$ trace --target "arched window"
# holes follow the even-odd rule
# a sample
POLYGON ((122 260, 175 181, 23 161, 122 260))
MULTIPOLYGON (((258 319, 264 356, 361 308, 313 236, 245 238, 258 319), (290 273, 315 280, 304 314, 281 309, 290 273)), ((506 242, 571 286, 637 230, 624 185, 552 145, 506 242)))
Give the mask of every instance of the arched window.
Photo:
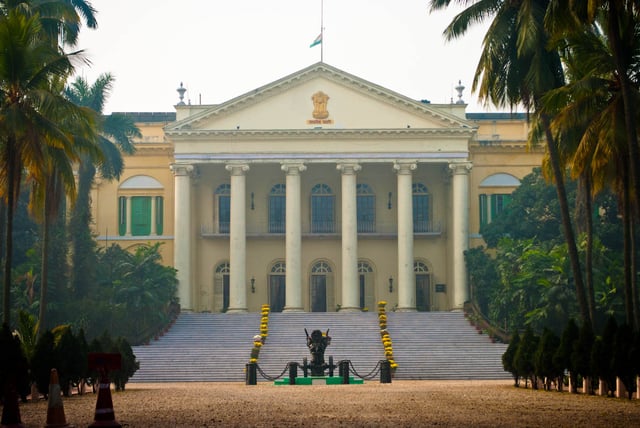
POLYGON ((430 198, 427 187, 421 183, 414 183, 412 187, 413 199, 413 217, 414 233, 428 232, 431 231, 430 198))
POLYGON ((269 233, 285 233, 286 217, 286 188, 285 184, 277 184, 272 187, 269 196, 269 233))
POLYGON ((119 196, 118 201, 118 230, 120 237, 129 233, 133 236, 139 236, 160 235, 163 233, 164 215, 164 198, 162 195, 164 191, 164 187, 159 181, 152 177, 144 175, 138 175, 129 178, 120 184, 119 191, 121 195, 130 191, 134 191, 138 194, 135 196, 119 196), (140 190, 149 195, 139 195, 140 190))
POLYGON ((375 232, 375 196, 369 185, 365 184, 357 184, 356 190, 357 196, 357 225, 358 233, 370 233, 375 232))
POLYGON ((335 230, 335 196, 329 186, 325 184, 316 184, 311 191, 311 229, 312 233, 333 233, 335 230))
POLYGON ((490 222, 505 210, 511 201, 511 192, 520 185, 520 180, 510 174, 502 173, 498 173, 486 177, 478 186, 483 189, 479 195, 479 219, 480 227, 490 222))
POLYGON ((230 184, 220 184, 215 191, 215 203, 217 206, 218 233, 230 233, 230 214, 231 192, 230 184))

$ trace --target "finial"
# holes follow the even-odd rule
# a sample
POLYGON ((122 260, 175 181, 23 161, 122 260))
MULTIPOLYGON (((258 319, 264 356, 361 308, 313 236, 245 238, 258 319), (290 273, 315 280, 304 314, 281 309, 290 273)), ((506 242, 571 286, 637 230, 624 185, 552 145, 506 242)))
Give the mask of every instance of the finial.
POLYGON ((180 87, 176 89, 179 94, 179 103, 176 105, 185 105, 184 99, 184 95, 186 91, 186 88, 183 87, 183 82, 180 82, 180 87))
POLYGON ((465 88, 466 87, 461 84, 461 80, 459 80, 458 84, 459 85, 455 87, 455 89, 458 93, 458 99, 456 102, 456 104, 465 104, 465 103, 462 99, 462 94, 465 88))

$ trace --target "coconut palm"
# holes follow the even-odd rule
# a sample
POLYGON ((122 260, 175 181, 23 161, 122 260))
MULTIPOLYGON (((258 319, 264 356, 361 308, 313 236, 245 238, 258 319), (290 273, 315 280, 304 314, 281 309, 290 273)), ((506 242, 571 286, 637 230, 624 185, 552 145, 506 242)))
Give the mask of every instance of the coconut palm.
MULTIPOLYGON (((545 16, 550 0, 459 0, 455 2, 468 7, 455 17, 444 31, 445 38, 449 40, 462 36, 472 25, 492 19, 483 41, 483 48, 474 78, 472 89, 478 92, 479 99, 499 107, 523 105, 528 111, 539 111, 542 106, 542 98, 545 93, 564 84, 564 77, 560 57, 557 51, 548 50, 549 36, 544 27, 545 16)), ((582 319, 586 321, 592 320, 585 289, 574 231, 572 225, 564 181, 565 172, 562 166, 558 144, 550 130, 550 116, 540 113, 536 117, 540 126, 533 128, 544 134, 561 210, 563 230, 568 247, 575 288, 582 319)), ((432 12, 450 6, 453 0, 431 0, 430 5, 432 12)))
POLYGON ((102 115, 105 103, 114 82, 113 76, 108 73, 103 74, 91 85, 82 77, 78 77, 66 88, 65 93, 68 99, 78 105, 89 108, 96 112, 99 116, 97 131, 100 135, 97 141, 104 156, 102 162, 97 163, 89 157, 82 157, 79 165, 78 178, 78 198, 72 212, 70 223, 73 259, 72 288, 81 296, 87 293, 89 284, 94 283, 89 273, 93 272, 95 264, 95 255, 89 250, 93 248, 93 239, 90 232, 90 191, 98 170, 102 178, 108 180, 118 179, 124 168, 122 153, 131 154, 136 150, 131 139, 141 135, 138 129, 130 118, 121 114, 102 115))
POLYGON ((0 65, 0 166, 0 195, 4 197, 8 207, 6 216, 3 305, 3 321, 10 324, 10 288, 11 284, 13 216, 24 170, 30 172, 38 171, 45 163, 47 146, 71 146, 70 134, 64 131, 55 120, 64 116, 68 122, 80 122, 87 119, 83 112, 63 97, 59 91, 53 90, 52 82, 65 79, 74 70, 69 59, 77 54, 63 54, 42 37, 42 27, 38 18, 24 15, 12 9, 4 16, 0 17, 0 65))
POLYGON ((571 147, 569 165, 574 175, 588 178, 593 185, 592 193, 595 194, 608 185, 614 190, 623 209, 625 277, 625 300, 627 323, 638 325, 637 297, 635 293, 633 257, 633 211, 631 207, 632 182, 630 178, 631 165, 627 152, 627 137, 624 127, 625 121, 624 102, 607 38, 600 30, 601 26, 586 26, 585 31, 571 33, 560 41, 565 68, 570 76, 570 81, 565 87, 552 91, 545 96, 545 109, 554 112, 552 127, 558 135, 577 134, 577 145, 571 147))
MULTIPOLYGON (((33 216, 42 223, 41 248, 41 282, 38 325, 40 333, 46 329, 46 320, 48 281, 48 269, 50 234, 50 226, 64 204, 67 197, 72 204, 76 196, 75 178, 73 169, 73 165, 79 162, 82 155, 98 160, 102 158, 96 143, 95 126, 95 114, 89 109, 79 109, 87 116, 76 118, 83 120, 67 123, 66 118, 60 117, 57 121, 66 131, 72 133, 67 142, 72 144, 45 146, 46 155, 40 168, 30 170, 29 177, 32 187, 30 195, 30 210, 33 216)), ((50 114, 55 115, 55 111, 50 114)))
POLYGON ((6 15, 9 11, 14 10, 29 16, 38 16, 42 25, 43 35, 56 45, 60 42, 64 45, 72 46, 76 45, 83 20, 88 28, 97 28, 96 11, 89 1, 83 0, 0 0, 0 14, 6 15))

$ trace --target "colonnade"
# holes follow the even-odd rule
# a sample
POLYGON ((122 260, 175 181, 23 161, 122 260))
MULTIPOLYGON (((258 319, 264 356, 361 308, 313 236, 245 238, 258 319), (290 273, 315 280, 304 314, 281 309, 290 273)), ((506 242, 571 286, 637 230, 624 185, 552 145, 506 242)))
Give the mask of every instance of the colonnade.
MULTIPOLYGON (((392 162, 397 177, 398 265, 398 311, 416 311, 416 289, 413 265, 414 261, 413 192, 413 172, 418 166, 416 162, 392 162)), ((224 166, 230 174, 231 194, 229 246, 230 268, 230 298, 228 312, 247 312, 246 271, 246 175, 250 168, 250 163, 229 163, 224 166)), ((356 162, 337 162, 337 168, 341 173, 342 220, 341 241, 342 262, 341 293, 341 310, 350 311, 359 310, 357 212, 357 174, 363 166, 356 162)), ((284 162, 280 165, 286 176, 286 291, 284 311, 303 311, 301 251, 302 245, 301 208, 301 175, 306 169, 304 162, 284 162)), ((193 309, 192 292, 192 251, 194 235, 192 227, 191 180, 195 167, 189 164, 174 164, 170 166, 174 173, 175 193, 174 266, 178 272, 178 295, 182 309, 193 309)), ((468 181, 468 174, 472 164, 466 161, 448 163, 452 174, 452 211, 450 220, 452 257, 453 306, 460 309, 469 297, 464 260, 464 251, 468 249, 468 181)))

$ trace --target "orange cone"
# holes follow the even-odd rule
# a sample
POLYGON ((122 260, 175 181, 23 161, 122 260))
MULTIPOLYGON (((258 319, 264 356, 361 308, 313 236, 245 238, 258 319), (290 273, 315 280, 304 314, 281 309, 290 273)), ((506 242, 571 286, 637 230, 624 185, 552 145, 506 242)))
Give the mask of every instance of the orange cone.
POLYGON ((18 400, 18 395, 14 383, 10 381, 6 386, 4 398, 4 404, 0 423, 2 428, 23 428, 26 427, 22 424, 20 414, 18 400))
POLYGON ((89 428, 96 427, 112 427, 121 428, 121 426, 115 419, 110 387, 110 382, 106 375, 102 375, 100 381, 95 413, 94 423, 89 426, 89 428))
POLYGON ((49 386, 47 418, 45 428, 72 427, 66 421, 60 388, 57 370, 54 367, 51 371, 49 386))

